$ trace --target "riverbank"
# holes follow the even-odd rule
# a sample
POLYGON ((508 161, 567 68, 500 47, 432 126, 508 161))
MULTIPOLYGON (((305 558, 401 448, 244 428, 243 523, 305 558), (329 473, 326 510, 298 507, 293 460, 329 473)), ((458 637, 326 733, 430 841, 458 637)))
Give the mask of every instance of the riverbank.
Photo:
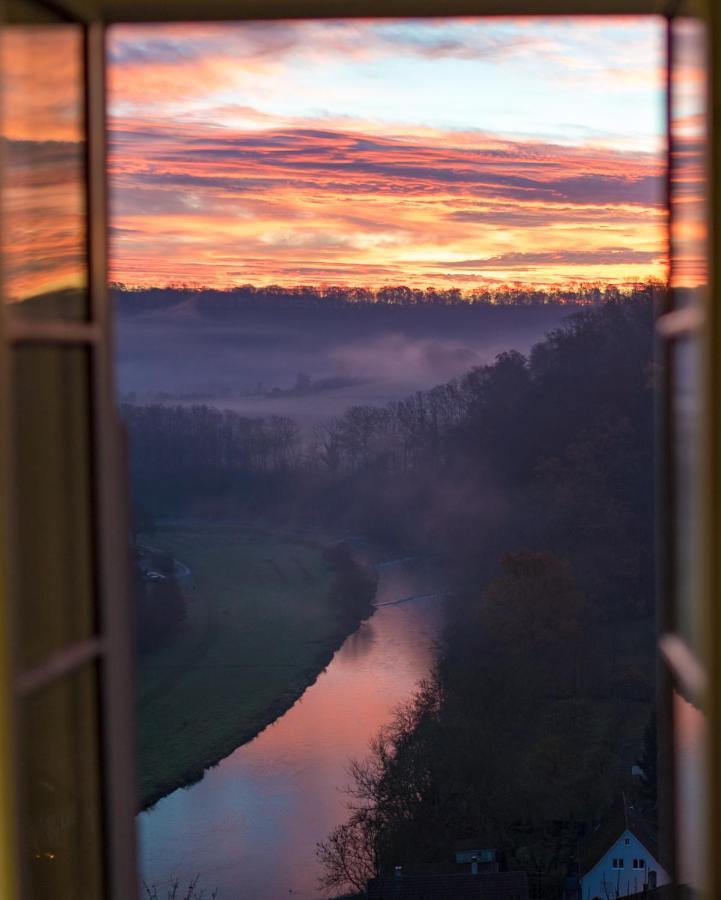
POLYGON ((325 668, 343 642, 373 610, 369 597, 367 604, 345 605, 337 590, 338 577, 317 542, 248 528, 176 525, 153 534, 153 544, 183 561, 193 571, 192 588, 187 589, 188 615, 184 628, 167 644, 139 661, 138 729, 141 808, 146 809, 177 788, 193 783, 234 749, 253 738, 290 708, 325 668))

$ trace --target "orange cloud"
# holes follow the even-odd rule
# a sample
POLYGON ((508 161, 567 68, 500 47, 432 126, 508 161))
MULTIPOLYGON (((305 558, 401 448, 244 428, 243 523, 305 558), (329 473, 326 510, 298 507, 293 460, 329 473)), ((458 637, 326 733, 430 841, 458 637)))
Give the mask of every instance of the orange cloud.
POLYGON ((116 119, 113 124, 113 278, 133 284, 164 283, 182 274, 189 279, 220 288, 242 282, 300 284, 309 280, 376 285, 393 281, 416 285, 522 280, 544 284, 581 279, 620 281, 665 275, 661 163, 654 155, 506 140, 484 134, 400 131, 394 134, 312 127, 241 130, 188 127, 172 123, 166 128, 146 120, 116 119))
POLYGON ((111 87, 112 273, 115 280, 146 285, 186 279, 218 288, 244 282, 301 284, 310 281, 376 286, 393 281, 420 286, 519 281, 547 284, 583 279, 619 282, 666 276, 663 147, 651 124, 618 136, 608 94, 630 102, 622 121, 629 126, 629 110, 660 108, 663 45, 661 25, 633 19, 568 19, 544 20, 335 21, 117 27, 111 34, 111 87), (453 97, 459 78, 499 78, 499 109, 512 92, 531 87, 534 70, 543 73, 541 90, 559 86, 548 106, 548 130, 541 116, 528 130, 560 137, 522 140, 497 133, 514 121, 496 113, 491 134, 468 127, 485 116, 472 91, 460 91, 456 115, 446 119, 441 89, 426 106, 415 85, 436 78, 453 97), (599 114, 584 116, 586 96, 598 99, 599 114), (578 126, 562 126, 565 98, 578 126), (586 93, 569 91, 569 75, 586 93))

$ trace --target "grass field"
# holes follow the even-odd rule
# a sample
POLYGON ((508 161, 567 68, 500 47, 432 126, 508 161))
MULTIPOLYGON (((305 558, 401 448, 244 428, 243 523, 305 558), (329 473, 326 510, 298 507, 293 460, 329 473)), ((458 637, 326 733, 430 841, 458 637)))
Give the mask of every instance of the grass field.
POLYGON ((201 778, 203 771, 252 737, 289 707, 327 664, 347 633, 347 621, 331 598, 333 574, 323 560, 322 548, 312 543, 250 529, 219 527, 172 528, 154 533, 149 543, 171 554, 191 569, 190 583, 182 586, 188 600, 187 622, 166 645, 140 658, 138 707, 140 787, 142 807, 147 807, 175 788, 201 778))

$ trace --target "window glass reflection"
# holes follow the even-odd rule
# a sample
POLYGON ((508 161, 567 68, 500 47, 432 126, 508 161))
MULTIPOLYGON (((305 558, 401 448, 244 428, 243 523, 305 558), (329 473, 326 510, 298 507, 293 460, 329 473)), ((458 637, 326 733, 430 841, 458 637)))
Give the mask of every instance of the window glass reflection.
POLYGON ((706 177, 707 99, 706 68, 706 33, 704 24, 696 20, 683 18, 673 22, 673 51, 671 121, 672 159, 671 186, 672 221, 671 225, 672 253, 671 273, 676 305, 687 305, 698 301, 708 278, 705 188, 706 177))
POLYGON ((3 161, 2 182, 3 260, 4 296, 14 314, 25 315, 83 318, 86 310, 84 143, 83 35, 79 25, 13 25, 5 27, 0 38, 3 161))
POLYGON ((675 554, 674 562, 676 603, 674 627, 698 654, 702 641, 701 623, 699 619, 699 579, 701 571, 699 521, 700 486, 699 475, 700 412, 699 408, 700 386, 700 364, 698 343, 688 337, 673 346, 671 361, 673 383, 672 394, 672 411, 674 419, 674 438, 673 455, 675 554))
MULTIPOLYGON (((671 253, 670 268, 673 303, 677 308, 702 307, 708 285, 707 208, 707 35, 704 23, 683 17, 672 22, 671 113, 671 253)), ((704 660, 704 624, 701 604, 702 546, 701 420, 701 347, 697 336, 688 335, 674 342, 670 357, 672 437, 671 453, 673 560, 673 629, 691 652, 683 665, 683 654, 676 660, 675 675, 690 682, 691 669, 704 660)), ((693 897, 702 888, 707 849, 705 842, 707 771, 705 762, 706 722, 696 700, 680 691, 673 694, 672 703, 675 785, 676 872, 679 883, 688 886, 693 897)))
POLYGON ((21 755, 23 774, 21 787, 25 808, 24 851, 27 888, 24 896, 30 900, 57 900, 61 898, 95 900, 104 896, 102 884, 100 793, 98 779, 99 761, 97 675, 94 667, 90 666, 39 691, 24 702, 21 711, 21 755))
POLYGON ((91 492, 89 367, 86 348, 24 345, 16 349, 14 358, 15 484, 16 579, 22 602, 18 611, 18 662, 23 669, 46 661, 49 654, 93 634, 95 621, 92 577, 91 492))
POLYGON ((676 795, 677 874, 679 882, 695 890, 702 889, 707 849, 706 844, 707 836, 702 825, 706 818, 706 798, 708 794, 708 786, 705 774, 705 749, 708 736, 707 719, 699 708, 679 693, 673 692, 673 712, 675 725, 676 795))

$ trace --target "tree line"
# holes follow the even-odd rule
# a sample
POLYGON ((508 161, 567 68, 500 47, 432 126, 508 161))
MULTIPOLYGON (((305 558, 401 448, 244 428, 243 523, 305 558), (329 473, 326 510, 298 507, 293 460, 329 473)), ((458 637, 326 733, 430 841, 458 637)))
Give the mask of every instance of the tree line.
POLYGON ((132 480, 137 508, 159 515, 195 515, 211 509, 219 514, 276 517, 305 526, 355 530, 388 543, 414 546, 441 554, 475 583, 486 581, 500 556, 513 546, 543 546, 575 564, 583 589, 606 615, 646 615, 653 605, 653 396, 655 373, 652 350, 653 294, 644 291, 576 313, 524 355, 512 350, 450 382, 382 406, 355 405, 307 435, 287 416, 250 417, 204 405, 124 405, 121 411, 130 433, 132 480))
POLYGON ((234 309, 313 308, 333 308, 379 306, 402 307, 439 307, 510 306, 527 307, 550 306, 589 306, 658 291, 658 283, 650 281, 642 284, 612 285, 595 282, 548 286, 543 288, 520 284, 484 285, 467 289, 430 287, 420 288, 403 285, 387 285, 376 288, 339 285, 300 286, 247 284, 220 289, 189 283, 175 283, 162 287, 133 286, 118 282, 111 284, 112 295, 121 314, 131 314, 170 307, 192 300, 206 312, 226 313, 234 309))

